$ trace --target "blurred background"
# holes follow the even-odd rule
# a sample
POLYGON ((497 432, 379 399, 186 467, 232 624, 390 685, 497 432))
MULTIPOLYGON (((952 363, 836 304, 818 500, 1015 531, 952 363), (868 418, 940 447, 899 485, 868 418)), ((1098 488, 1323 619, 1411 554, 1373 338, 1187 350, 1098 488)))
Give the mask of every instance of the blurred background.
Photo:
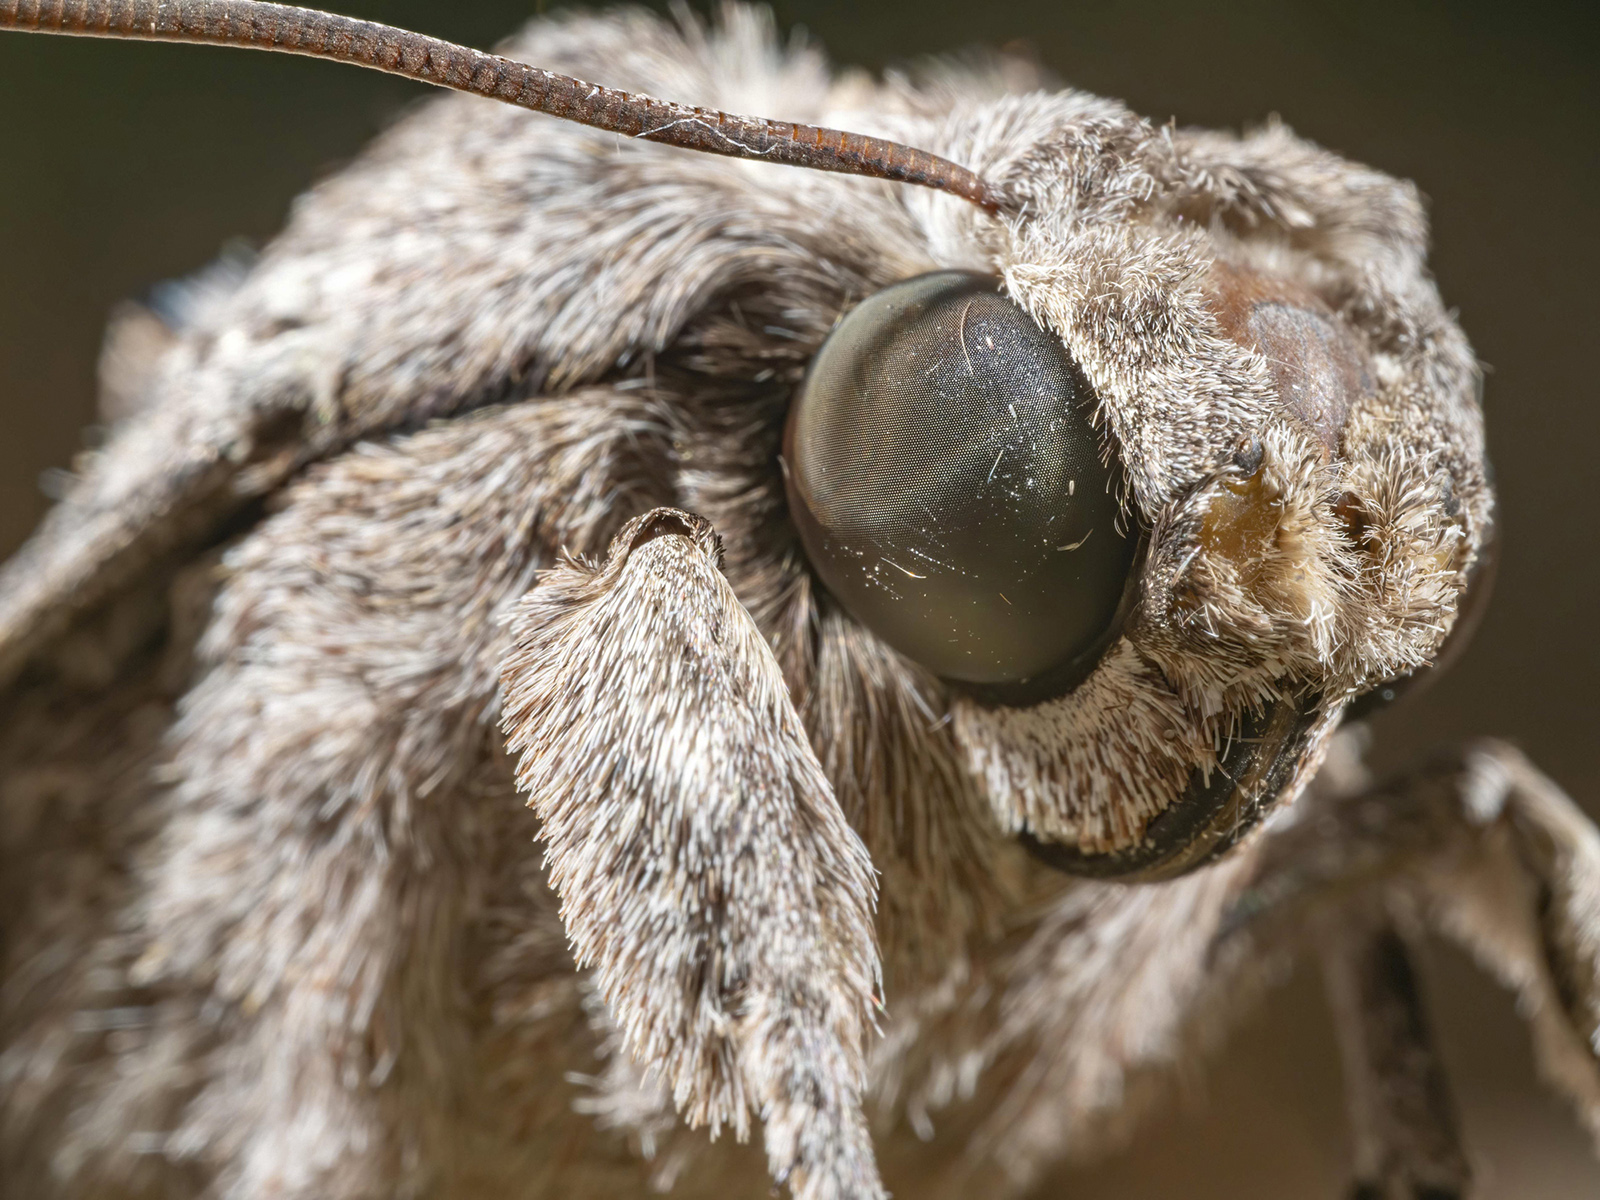
MULTIPOLYGON (((1376 728, 1379 766, 1394 765, 1440 742, 1487 732, 1513 738, 1592 812, 1600 816, 1600 410, 1593 381, 1600 349, 1600 6, 1353 1, 1329 5, 1017 0, 779 0, 777 20, 822 42, 838 62, 878 67, 975 44, 1024 44, 1067 83, 1121 99, 1156 120, 1239 128, 1278 114, 1305 137, 1418 183, 1432 206, 1435 273, 1488 368, 1486 402, 1502 509, 1503 555, 1497 595, 1470 651, 1442 684, 1385 715, 1376 728)), ((290 201, 424 93, 417 85, 335 65, 240 52, 0 35, 0 556, 17 546, 46 507, 40 476, 69 464, 91 422, 100 331, 114 303, 207 264, 231 238, 262 244, 282 222, 290 201)), ((1041 1193, 1085 1199, 1339 1197, 1347 1167, 1337 1061, 1315 971, 1303 968, 1140 1133, 1133 1149, 1061 1178, 1041 1193)), ((1487 1200, 1551 1200, 1600 1195, 1600 1171, 1572 1117, 1534 1082, 1526 1038, 1508 1000, 1451 950, 1430 947, 1426 977, 1487 1200)), ((488 47, 544 6, 534 0, 334 0, 337 9, 488 47)))

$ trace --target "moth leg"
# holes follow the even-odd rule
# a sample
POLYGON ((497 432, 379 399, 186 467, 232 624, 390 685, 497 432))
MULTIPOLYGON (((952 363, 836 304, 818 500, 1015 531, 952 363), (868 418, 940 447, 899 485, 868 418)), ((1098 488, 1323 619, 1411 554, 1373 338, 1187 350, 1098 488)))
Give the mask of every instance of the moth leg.
POLYGON ((707 521, 674 509, 655 509, 625 525, 598 567, 573 558, 543 576, 512 614, 513 647, 502 666, 503 724, 518 763, 517 782, 541 820, 553 887, 580 967, 593 967, 601 995, 632 1057, 658 1075, 692 1125, 731 1126, 742 1141, 754 1111, 763 1121, 769 1169, 802 1200, 872 1200, 884 1196, 861 1106, 865 1037, 880 973, 870 917, 876 892, 868 853, 847 823, 804 731, 772 653, 719 571, 720 543, 707 521))
POLYGON ((1381 901, 1417 913, 1428 926, 1460 943, 1519 998, 1519 1010, 1530 1024, 1538 1064, 1545 1079, 1568 1097, 1592 1135, 1600 1141, 1600 830, 1563 792, 1513 747, 1493 740, 1466 744, 1405 775, 1316 804, 1268 842, 1252 886, 1243 892, 1218 939, 1217 950, 1237 949, 1242 939, 1261 949, 1288 945, 1308 921, 1348 922, 1351 913, 1381 901))
POLYGON ((1431 1038, 1407 942, 1379 905, 1351 912, 1327 929, 1322 951, 1324 973, 1339 1035, 1350 1119, 1355 1144, 1356 1178, 1351 1200, 1454 1200, 1467 1194, 1472 1175, 1460 1142, 1458 1124, 1446 1077, 1431 1038))

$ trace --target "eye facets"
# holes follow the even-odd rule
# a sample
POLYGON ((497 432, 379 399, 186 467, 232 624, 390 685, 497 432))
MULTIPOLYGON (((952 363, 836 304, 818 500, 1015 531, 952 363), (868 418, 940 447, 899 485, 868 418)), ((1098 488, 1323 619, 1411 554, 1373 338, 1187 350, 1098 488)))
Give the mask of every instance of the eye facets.
POLYGON ((1061 342, 1000 291, 997 279, 946 270, 908 280, 873 294, 844 318, 819 351, 791 410, 785 444, 790 505, 811 563, 834 597, 893 647, 947 679, 979 685, 1020 683, 1047 675, 1100 650, 1127 588, 1136 542, 1120 527, 1120 468, 1104 462, 1102 441, 1091 422, 1096 397, 1061 342))

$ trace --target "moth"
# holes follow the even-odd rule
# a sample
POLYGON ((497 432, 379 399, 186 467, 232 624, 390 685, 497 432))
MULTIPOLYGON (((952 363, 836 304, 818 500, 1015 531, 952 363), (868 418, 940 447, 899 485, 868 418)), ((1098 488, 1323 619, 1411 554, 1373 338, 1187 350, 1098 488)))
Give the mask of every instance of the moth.
POLYGON ((1414 189, 1271 127, 1246 136, 1156 127, 1111 100, 1036 87, 1017 63, 976 63, 878 84, 778 45, 759 13, 730 7, 713 28, 630 13, 535 22, 497 58, 346 18, 235 0, 0 0, 0 28, 244 44, 335 57, 468 91, 414 113, 307 198, 256 262, 221 266, 109 335, 118 429, 0 580, 0 773, 5 937, 0 1021, 0 1178, 23 1196, 728 1196, 1023 1196, 1055 1161, 1106 1146, 1296 953, 1319 956, 1340 1023, 1359 1197, 1465 1197, 1471 1177, 1407 951, 1422 929, 1458 939, 1518 994, 1543 1072, 1600 1135, 1600 834, 1550 781, 1503 743, 1462 745, 1394 780, 1369 779, 1360 762, 1360 717, 1456 652, 1486 594, 1496 535, 1472 352, 1425 271, 1426 227, 1414 189), (779 110, 805 127, 723 114, 779 110), (705 103, 697 109, 576 81, 705 103))

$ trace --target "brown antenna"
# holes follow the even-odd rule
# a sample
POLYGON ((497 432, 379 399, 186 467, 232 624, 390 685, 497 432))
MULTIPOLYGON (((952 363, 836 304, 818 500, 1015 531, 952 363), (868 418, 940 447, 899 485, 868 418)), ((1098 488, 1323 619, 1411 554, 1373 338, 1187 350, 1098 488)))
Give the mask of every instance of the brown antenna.
POLYGON ((215 44, 329 58, 492 99, 619 134, 703 152, 910 183, 949 192, 996 214, 1004 206, 1000 194, 974 172, 930 153, 887 140, 842 131, 727 114, 610 89, 394 27, 319 11, 253 0, 0 0, 0 29, 94 37, 215 44))

